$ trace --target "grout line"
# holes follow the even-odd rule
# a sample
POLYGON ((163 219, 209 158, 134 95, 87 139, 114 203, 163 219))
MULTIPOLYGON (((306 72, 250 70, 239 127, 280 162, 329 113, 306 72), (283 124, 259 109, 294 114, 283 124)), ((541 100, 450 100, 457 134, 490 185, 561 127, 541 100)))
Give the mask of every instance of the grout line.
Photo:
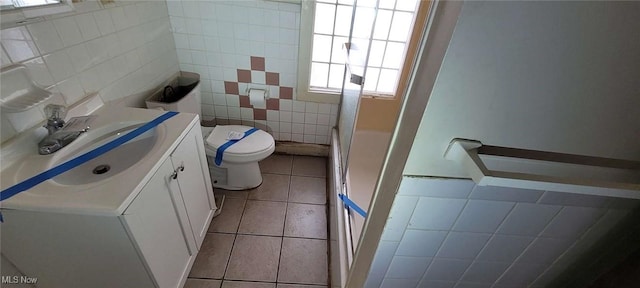
POLYGON ((240 220, 237 227, 236 226, 236 231, 234 234, 233 232, 234 238, 231 249, 229 253, 229 256, 226 262, 227 262, 225 266, 225 270, 223 274, 222 279, 225 279, 226 274, 228 270, 233 251, 235 246, 238 234, 237 232, 238 232, 242 218, 244 215, 245 210, 247 201, 245 200, 243 204, 241 219, 240 220))

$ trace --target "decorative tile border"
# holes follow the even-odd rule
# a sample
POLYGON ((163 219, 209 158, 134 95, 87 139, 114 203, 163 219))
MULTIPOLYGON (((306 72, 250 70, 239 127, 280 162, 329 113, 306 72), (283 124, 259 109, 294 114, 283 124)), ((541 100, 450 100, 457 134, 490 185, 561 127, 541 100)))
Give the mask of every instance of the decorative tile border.
POLYGON ((251 70, 237 69, 237 82, 228 81, 224 81, 224 85, 225 93, 229 95, 237 95, 239 98, 240 107, 253 109, 254 120, 267 120, 267 110, 280 111, 280 99, 293 99, 293 87, 279 86, 280 75, 276 72, 265 72, 265 58, 263 57, 250 56, 251 70), (247 91, 240 91, 239 87, 239 83, 255 84, 260 85, 274 86, 279 93, 278 97, 269 97, 266 101, 266 109, 258 109, 253 107, 247 94, 247 91), (263 77, 265 81, 261 81, 263 77))

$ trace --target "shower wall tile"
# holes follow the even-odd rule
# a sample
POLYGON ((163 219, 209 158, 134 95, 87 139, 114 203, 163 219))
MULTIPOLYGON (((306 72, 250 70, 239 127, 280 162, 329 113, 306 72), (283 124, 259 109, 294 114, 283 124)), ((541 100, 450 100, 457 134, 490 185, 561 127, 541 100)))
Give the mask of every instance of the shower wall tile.
MULTIPOLYGON (((555 192, 476 186, 471 180, 410 176, 404 176, 401 182, 370 270, 365 287, 376 287, 398 283, 409 285, 404 287, 528 287, 532 284, 543 287, 581 256, 618 223, 626 218, 637 205, 610 205, 622 200, 608 197, 585 197, 555 192), (416 275, 421 274, 421 278, 416 283, 416 275), (597 203, 608 203, 606 208, 597 203)), ((310 111, 323 111, 326 107, 310 105, 310 111)), ((297 108, 301 113, 307 110, 305 105, 297 108)))
POLYGON ((9 126, 14 129, 3 129, 2 142, 44 121, 43 107, 50 103, 72 105, 89 94, 98 93, 107 102, 122 100, 129 95, 127 102, 144 107, 144 98, 158 89, 173 75, 179 71, 178 59, 175 48, 165 1, 121 1, 116 5, 103 6, 100 2, 92 0, 74 4, 75 12, 43 17, 38 22, 2 29, 0 43, 2 54, 2 67, 14 64, 26 65, 35 82, 58 95, 28 111, 17 113, 1 113, 2 128, 9 126))
POLYGON ((255 0, 243 1, 223 1, 205 0, 203 1, 169 1, 167 6, 181 70, 192 71, 200 74, 204 93, 211 93, 215 114, 205 114, 203 118, 211 121, 214 116, 219 123, 232 119, 250 120, 248 109, 253 109, 252 120, 266 120, 264 129, 273 135, 276 140, 323 144, 329 144, 330 136, 328 127, 336 126, 338 105, 332 104, 296 101, 298 49, 300 16, 300 5, 288 3, 273 3, 255 0), (248 89, 262 89, 267 91, 266 109, 258 109, 249 102, 248 89), (302 112, 303 116, 292 117, 291 111, 302 112), (235 107, 245 108, 245 113, 235 107), (229 107, 224 112, 222 106, 229 107), (300 102, 294 106, 293 101, 300 102))

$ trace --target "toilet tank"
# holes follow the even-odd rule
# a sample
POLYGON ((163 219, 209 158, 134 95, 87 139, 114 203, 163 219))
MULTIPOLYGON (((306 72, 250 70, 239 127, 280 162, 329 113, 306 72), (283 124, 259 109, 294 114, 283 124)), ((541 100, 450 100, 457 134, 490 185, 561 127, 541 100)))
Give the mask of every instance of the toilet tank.
POLYGON ((196 73, 181 71, 179 75, 169 83, 174 89, 179 86, 189 86, 197 82, 194 88, 183 97, 176 101, 172 102, 167 102, 162 99, 165 88, 160 89, 145 100, 147 108, 162 108, 162 110, 198 114, 201 120, 202 119, 201 110, 201 90, 200 75, 196 73))

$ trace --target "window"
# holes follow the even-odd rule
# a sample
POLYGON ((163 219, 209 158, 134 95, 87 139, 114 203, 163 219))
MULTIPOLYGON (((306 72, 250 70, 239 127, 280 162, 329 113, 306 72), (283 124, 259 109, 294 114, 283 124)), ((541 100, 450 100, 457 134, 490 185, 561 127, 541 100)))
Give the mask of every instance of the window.
MULTIPOLYGON (((360 27, 355 24, 353 30, 354 37, 371 37, 369 55, 365 75, 364 94, 379 96, 394 96, 404 61, 408 42, 411 35, 414 20, 418 4, 418 0, 358 0, 358 6, 377 7, 377 14, 373 12, 356 15, 357 23, 374 23, 372 27, 360 27), (359 19, 359 17, 367 17, 375 19, 359 19)), ((311 19, 314 19, 310 29, 301 29, 301 41, 305 37, 304 33, 309 33, 310 51, 307 60, 300 63, 311 66, 305 69, 300 69, 300 80, 308 76, 308 81, 299 83, 313 93, 339 93, 342 85, 345 66, 343 44, 348 42, 352 19, 354 0, 316 0, 311 19)), ((303 52, 301 49, 301 59, 305 59, 303 52)), ((303 18, 305 12, 303 7, 303 18)))
POLYGON ((322 90, 335 90, 339 91, 342 87, 345 65, 343 46, 348 41, 351 25, 351 20, 353 9, 353 0, 340 0, 336 1, 326 0, 318 0, 315 7, 315 13, 313 29, 311 68, 311 73, 309 85, 311 89, 322 90))

